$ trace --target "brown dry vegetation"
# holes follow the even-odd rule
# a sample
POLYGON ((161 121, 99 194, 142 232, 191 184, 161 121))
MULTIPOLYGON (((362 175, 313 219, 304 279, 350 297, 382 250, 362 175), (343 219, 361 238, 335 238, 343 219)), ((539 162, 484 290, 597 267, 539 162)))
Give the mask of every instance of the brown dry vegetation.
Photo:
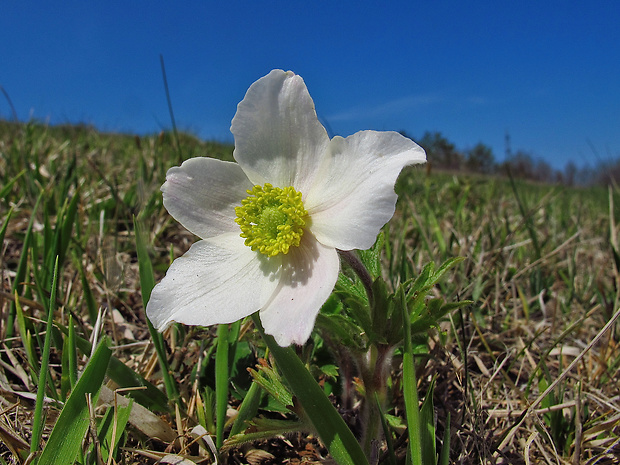
MULTIPOLYGON (((620 464, 620 356, 617 318, 619 278, 616 222, 620 200, 616 187, 579 189, 476 176, 458 176, 407 169, 396 185, 400 198, 395 217, 386 228, 389 249, 384 253, 384 276, 393 287, 419 274, 427 262, 441 263, 455 256, 466 257, 432 291, 448 301, 469 300, 473 303, 453 313, 419 343, 417 365, 420 398, 426 397, 433 378, 437 441, 441 444, 449 413, 450 464, 620 464)), ((67 328, 71 316, 77 335, 86 338, 109 336, 115 358, 165 393, 157 356, 145 321, 133 217, 142 224, 157 280, 162 277, 172 258, 180 256, 195 239, 165 213, 158 190, 168 168, 191 156, 212 156, 230 159, 232 147, 182 137, 180 154, 168 134, 144 138, 101 134, 87 127, 52 127, 0 123, 0 222, 6 229, 0 253, 1 292, 0 301, 0 463, 24 463, 29 454, 39 368, 48 308, 54 308, 53 321, 58 328, 67 328), (62 253, 55 306, 49 303, 54 251, 62 253), (65 200, 78 197, 74 218, 68 226, 65 200), (100 332, 94 331, 97 315, 102 317, 100 332), (31 221, 28 247, 23 248, 31 221)), ((151 404, 138 413, 134 407, 126 426, 119 432, 119 451, 108 463, 154 463, 168 454, 187 456, 188 463, 212 463, 208 442, 199 437, 199 424, 213 435, 213 391, 214 329, 178 328, 166 333, 166 352, 180 398, 167 400, 167 408, 151 404)), ((225 463, 312 463, 326 460, 326 450, 315 437, 304 433, 290 433, 229 448, 221 459, 225 463)), ((233 418, 250 381, 244 369, 258 365, 265 349, 249 320, 241 325, 231 373, 232 384, 228 415, 233 418)), ((57 330, 51 349, 43 446, 59 414, 68 390, 65 334, 57 330)), ((404 460, 407 445, 401 389, 402 361, 397 350, 390 375, 390 432, 397 460, 404 460)), ((300 354, 322 385, 329 387, 334 404, 342 404, 340 381, 328 369, 334 363, 318 332, 300 354)), ((92 405, 91 420, 96 426, 115 403, 116 384, 109 373, 98 404, 92 405)), ((83 440, 83 463, 106 463, 99 455, 97 434, 92 431, 83 440)), ((264 395, 259 413, 270 420, 289 418, 264 395)), ((82 370, 91 353, 77 348, 77 366, 82 370)), ((356 411, 354 406, 343 414, 355 430, 356 411)), ((381 459, 390 462, 384 445, 381 459)))

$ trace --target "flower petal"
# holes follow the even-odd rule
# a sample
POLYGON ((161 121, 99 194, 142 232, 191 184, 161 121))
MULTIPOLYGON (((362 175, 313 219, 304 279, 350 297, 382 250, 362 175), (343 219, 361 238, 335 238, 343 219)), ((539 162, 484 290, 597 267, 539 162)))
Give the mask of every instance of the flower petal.
POLYGON ((282 275, 279 285, 271 299, 260 311, 260 318, 267 333, 272 335, 280 346, 287 346, 292 343, 301 344, 305 343, 311 334, 317 314, 333 290, 339 271, 339 260, 336 250, 322 245, 308 231, 304 234, 300 246, 291 250, 284 257, 282 275))
POLYGON ((325 129, 318 120, 313 102, 302 78, 293 73, 275 70, 253 83, 240 103, 232 123, 231 130, 235 137, 234 157, 254 184, 262 185, 268 182, 277 187, 292 186, 303 193, 311 185, 314 175, 329 142, 329 138, 325 129))
POLYGON ((198 157, 187 160, 179 167, 173 167, 167 173, 166 181, 162 187, 164 205, 170 214, 187 229, 203 239, 229 232, 239 232, 239 226, 233 221, 236 217, 234 207, 241 205, 241 200, 248 196, 246 190, 254 187, 238 164, 204 157, 198 157))
POLYGON ((327 155, 316 177, 311 190, 305 193, 304 204, 312 219, 312 232, 322 244, 343 250, 366 249, 372 246, 381 228, 393 215, 397 198, 394 189, 395 182, 404 165, 426 162, 425 151, 409 139, 395 132, 362 131, 344 139, 338 136, 331 140, 327 155))
POLYGON ((276 257, 269 259, 245 246, 241 237, 232 233, 219 236, 213 239, 195 242, 186 254, 174 261, 162 281, 153 289, 146 311, 148 317, 155 327, 162 331, 173 322, 203 326, 234 322, 255 312, 267 302, 278 285, 281 260, 276 257))

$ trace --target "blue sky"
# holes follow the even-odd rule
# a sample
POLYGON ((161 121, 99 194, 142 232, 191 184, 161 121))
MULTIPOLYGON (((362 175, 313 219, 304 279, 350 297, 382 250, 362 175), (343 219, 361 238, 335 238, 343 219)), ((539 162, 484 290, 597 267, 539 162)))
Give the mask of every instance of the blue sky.
MULTIPOLYGON (((464 151, 480 141, 492 147, 497 158, 503 159, 506 133, 510 134, 511 150, 525 150, 561 169, 570 159, 580 165, 620 156, 620 5, 615 0, 490 2, 437 1, 357 2, 297 1, 193 1, 21 2, 5 0, 0 15, 0 84, 10 97, 21 120, 33 118, 53 123, 85 122, 107 131, 151 133, 170 126, 158 55, 164 56, 177 125, 206 139, 232 140, 229 129, 236 107, 251 83, 274 68, 290 69, 304 77, 320 117, 332 134, 348 135, 362 129, 403 130, 419 139, 425 131, 439 131, 464 151)), ((8 119, 12 116, 4 96, 0 95, 0 117, 8 119)))

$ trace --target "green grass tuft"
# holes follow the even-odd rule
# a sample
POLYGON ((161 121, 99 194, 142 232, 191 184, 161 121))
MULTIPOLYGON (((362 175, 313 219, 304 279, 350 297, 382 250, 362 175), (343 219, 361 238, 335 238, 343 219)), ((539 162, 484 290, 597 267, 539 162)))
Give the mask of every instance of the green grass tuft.
MULTIPOLYGON (((224 443, 219 463, 246 463, 259 455, 270 461, 319 460, 329 452, 315 436, 290 432, 301 424, 297 402, 277 373, 267 380, 269 352, 249 319, 231 327, 218 348, 216 328, 173 327, 161 336, 146 324, 143 299, 174 258, 182 255, 197 238, 171 219, 163 207, 160 190, 166 171, 183 157, 208 156, 232 161, 232 145, 201 141, 192 135, 163 133, 150 136, 100 133, 88 126, 53 126, 0 122, 0 228, 1 248, 0 331, 0 463, 19 463, 45 446, 39 463, 54 463, 56 454, 79 463, 152 463, 169 453, 212 464, 211 443, 224 443), (134 399, 116 408, 94 402, 102 385, 134 399), (213 441, 195 436, 206 428, 213 441), (257 388, 252 373, 269 389, 257 388), (62 445, 64 437, 71 437, 72 447, 62 445), (282 405, 276 397, 289 399, 291 406, 282 405), (81 418, 79 428, 66 418, 81 418), (89 408, 84 393, 94 394, 89 408)), ((477 175, 460 175, 407 168, 396 183, 399 196, 395 217, 384 229, 385 246, 359 255, 374 276, 383 275, 388 284, 373 284, 374 297, 391 309, 399 308, 389 297, 400 288, 424 290, 406 295, 414 319, 406 346, 401 339, 403 315, 390 315, 402 325, 394 328, 379 312, 373 321, 363 310, 370 300, 362 284, 343 273, 337 289, 317 320, 319 329, 297 355, 356 435, 364 430, 359 424, 365 379, 348 355, 366 337, 389 334, 392 353, 381 399, 376 401, 377 426, 387 438, 376 449, 378 463, 405 463, 409 441, 436 443, 414 459, 466 464, 503 463, 602 463, 620 455, 618 323, 601 332, 620 306, 617 223, 620 205, 617 188, 576 188, 477 175), (345 342, 340 351, 332 350, 326 331, 345 342), (407 429, 407 420, 419 422, 425 431, 407 429), (548 386, 554 387, 543 399, 539 397, 548 386)))

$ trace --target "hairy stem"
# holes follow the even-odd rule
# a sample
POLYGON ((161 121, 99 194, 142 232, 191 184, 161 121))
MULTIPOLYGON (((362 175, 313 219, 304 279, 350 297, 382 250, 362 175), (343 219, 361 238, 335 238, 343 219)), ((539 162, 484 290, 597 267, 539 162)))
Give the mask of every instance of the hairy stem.
POLYGON ((364 286, 371 306, 373 303, 373 294, 372 287, 373 279, 369 272, 359 258, 354 252, 350 251, 337 250, 340 256, 353 270, 357 274, 364 286))

